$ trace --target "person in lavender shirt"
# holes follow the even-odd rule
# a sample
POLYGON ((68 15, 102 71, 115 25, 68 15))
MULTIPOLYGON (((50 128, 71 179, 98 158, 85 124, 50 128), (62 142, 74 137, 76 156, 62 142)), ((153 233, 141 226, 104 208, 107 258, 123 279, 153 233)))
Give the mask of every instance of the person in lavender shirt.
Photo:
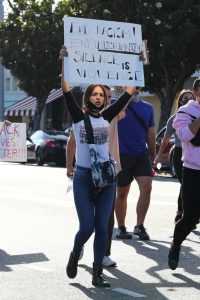
POLYGON ((174 231, 173 240, 170 247, 168 257, 168 264, 170 269, 174 270, 177 268, 179 261, 179 256, 182 243, 190 233, 198 222, 200 217, 200 146, 194 145, 193 142, 193 138, 198 134, 200 140, 200 77, 194 81, 193 86, 195 100, 191 100, 185 105, 180 108, 173 122, 173 126, 182 144, 183 177, 182 187, 183 209, 183 217, 176 223, 174 231))

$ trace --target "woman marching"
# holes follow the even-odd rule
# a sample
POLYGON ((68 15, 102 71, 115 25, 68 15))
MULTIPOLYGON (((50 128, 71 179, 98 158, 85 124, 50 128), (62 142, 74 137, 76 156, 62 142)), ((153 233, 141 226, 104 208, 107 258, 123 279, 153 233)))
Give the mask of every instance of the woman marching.
POLYGON ((183 151, 182 155, 183 165, 183 178, 182 187, 183 209, 183 217, 176 223, 172 242, 169 250, 168 259, 168 264, 170 269, 175 270, 178 266, 181 247, 182 243, 194 228, 195 225, 199 222, 200 214, 200 150, 200 78, 198 78, 194 81, 193 86, 195 100, 191 100, 185 105, 180 108, 173 122, 173 127, 175 128, 176 132, 182 143, 182 147, 183 151))
MULTIPOLYGON (((115 182, 101 189, 97 194, 92 181, 91 165, 91 161, 90 157, 86 131, 84 124, 84 111, 79 107, 70 91, 69 84, 64 79, 64 57, 68 55, 66 47, 62 47, 60 54, 62 61, 62 68, 61 85, 63 90, 65 102, 73 121, 73 126, 76 142, 76 165, 73 182, 73 191, 75 204, 79 221, 79 229, 75 236, 73 249, 70 255, 66 270, 67 274, 69 278, 76 278, 78 262, 83 246, 95 230, 94 243, 94 258, 92 284, 99 287, 109 287, 110 283, 103 278, 102 273, 102 263, 106 248, 107 242, 108 224, 109 218, 113 203, 115 188, 115 182)), ((107 104, 107 97, 105 89, 102 85, 96 84, 92 84, 85 90, 84 101, 85 109, 91 122, 96 146, 98 153, 103 157, 109 159, 108 145, 109 137, 109 125, 111 121, 123 108, 129 101, 136 87, 127 87, 125 93, 114 103, 110 106, 106 108, 107 104)))
MULTIPOLYGON (((174 133, 175 141, 175 145, 172 159, 175 170, 176 175, 181 185, 180 188, 178 199, 178 205, 176 214, 174 222, 176 223, 176 222, 182 218, 183 210, 182 205, 183 207, 182 200, 182 164, 183 164, 181 159, 182 157, 182 147, 181 142, 177 135, 175 130, 172 125, 174 119, 176 115, 177 114, 173 114, 167 121, 165 134, 163 139, 158 153, 155 159, 154 164, 155 166, 159 163, 161 162, 161 158, 163 153, 164 153, 165 149, 170 141, 170 139, 174 133)), ((177 99, 177 111, 182 106, 186 104, 190 100, 194 100, 194 96, 190 90, 185 90, 185 89, 180 92, 180 93, 177 99)))

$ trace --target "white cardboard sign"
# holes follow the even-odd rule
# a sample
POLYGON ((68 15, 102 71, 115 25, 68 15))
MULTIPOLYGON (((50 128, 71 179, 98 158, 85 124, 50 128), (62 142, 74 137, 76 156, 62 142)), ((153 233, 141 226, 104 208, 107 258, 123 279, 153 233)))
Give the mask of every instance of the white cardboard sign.
POLYGON ((64 16, 64 43, 67 48, 68 56, 65 60, 64 70, 65 76, 65 80, 71 83, 81 83, 90 84, 95 83, 119 86, 144 86, 143 62, 139 60, 139 55, 142 49, 142 40, 141 25, 137 24, 98 20, 70 17, 64 16))
POLYGON ((11 125, 7 125, 1 121, 0 126, 0 161, 26 162, 27 161, 27 157, 26 138, 26 124, 24 123, 11 123, 11 125))

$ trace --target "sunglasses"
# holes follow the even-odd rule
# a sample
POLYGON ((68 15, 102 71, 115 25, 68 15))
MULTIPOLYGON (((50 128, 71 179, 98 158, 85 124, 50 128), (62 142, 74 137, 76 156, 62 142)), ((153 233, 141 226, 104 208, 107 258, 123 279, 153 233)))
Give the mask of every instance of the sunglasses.
POLYGON ((179 102, 181 104, 187 103, 189 100, 193 100, 194 99, 192 95, 191 97, 186 97, 182 98, 179 102))

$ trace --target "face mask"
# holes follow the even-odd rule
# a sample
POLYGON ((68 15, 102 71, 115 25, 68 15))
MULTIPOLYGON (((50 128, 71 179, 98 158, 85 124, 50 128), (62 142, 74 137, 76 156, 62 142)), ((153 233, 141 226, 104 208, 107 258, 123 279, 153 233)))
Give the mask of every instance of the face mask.
POLYGON ((102 106, 98 107, 94 105, 94 104, 89 101, 86 106, 87 106, 87 107, 89 111, 90 112, 94 112, 95 113, 101 111, 104 107, 104 103, 102 106))

